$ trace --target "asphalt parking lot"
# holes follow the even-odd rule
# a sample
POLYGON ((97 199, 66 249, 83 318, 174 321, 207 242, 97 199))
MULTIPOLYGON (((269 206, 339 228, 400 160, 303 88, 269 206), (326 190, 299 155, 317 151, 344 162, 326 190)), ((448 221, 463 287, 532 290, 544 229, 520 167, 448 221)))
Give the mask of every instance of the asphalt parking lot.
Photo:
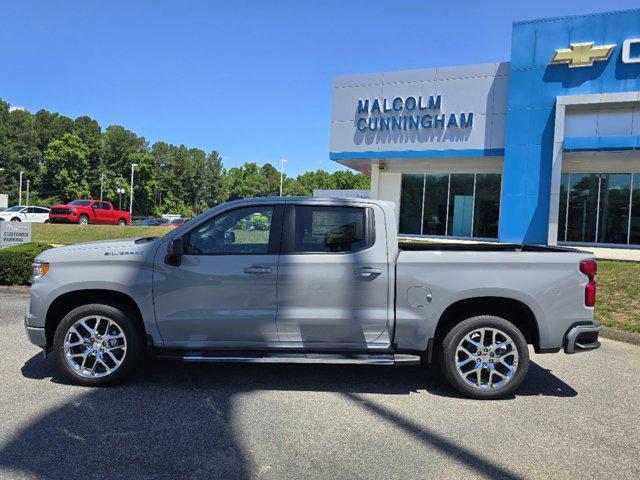
POLYGON ((37 348, 26 342, 21 316, 27 301, 26 294, 0 292, 0 476, 4 478, 117 478, 304 479, 525 478, 640 478, 638 450, 640 435, 640 347, 604 340, 601 350, 578 355, 534 355, 528 379, 512 399, 482 402, 460 398, 444 382, 436 370, 415 367, 215 365, 188 365, 166 361, 148 365, 136 379, 118 387, 93 389, 67 385, 51 358, 45 361, 37 348))

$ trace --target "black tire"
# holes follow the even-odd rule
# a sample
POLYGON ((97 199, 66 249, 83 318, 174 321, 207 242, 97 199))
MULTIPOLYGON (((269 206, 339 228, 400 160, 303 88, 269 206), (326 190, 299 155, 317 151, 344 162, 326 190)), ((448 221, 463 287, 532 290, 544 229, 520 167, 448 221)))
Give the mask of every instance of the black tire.
POLYGON ((16 217, 15 217, 11 219, 11 221, 16 222, 21 222, 20 218, 16 217))
MULTIPOLYGON (((527 343, 522 333, 514 324, 503 318, 490 315, 482 315, 469 318, 455 325, 445 336, 439 348, 438 358, 442 372, 449 383, 458 391, 464 395, 476 399, 494 399, 506 397, 513 393, 523 381, 527 373, 530 363, 527 343), (490 328, 497 329, 507 334, 513 341, 518 357, 514 375, 503 385, 495 388, 483 390, 478 387, 472 386, 463 379, 462 375, 458 373, 457 365, 458 359, 458 345, 468 335, 481 328, 490 328)), ((464 353, 461 360, 466 360, 464 353)))
POLYGON ((87 225, 90 223, 89 217, 87 215, 83 214, 78 217, 78 224, 83 224, 82 220, 83 218, 86 219, 86 223, 83 223, 87 225))
POLYGON ((46 220, 42 223, 47 224, 49 223, 49 220, 46 220))
POLYGON ((66 377, 74 383, 83 386, 95 386, 111 384, 121 381, 134 372, 141 364, 144 335, 135 319, 123 309, 111 305, 99 304, 88 304, 76 308, 67 314, 56 328, 53 344, 53 353, 60 368, 66 377), (119 366, 111 373, 96 377, 83 376, 69 364, 66 357, 64 345, 66 335, 68 331, 78 320, 94 316, 98 316, 109 319, 117 325, 123 333, 126 340, 126 351, 119 366))
POLYGON ((127 225, 126 220, 122 219, 120 219, 119 221, 118 219, 117 225, 121 226, 125 226, 127 225))

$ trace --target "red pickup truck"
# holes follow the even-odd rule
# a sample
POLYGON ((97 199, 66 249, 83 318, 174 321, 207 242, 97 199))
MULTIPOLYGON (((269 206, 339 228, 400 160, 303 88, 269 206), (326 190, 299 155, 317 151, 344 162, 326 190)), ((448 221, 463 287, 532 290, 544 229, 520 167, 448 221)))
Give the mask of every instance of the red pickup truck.
POLYGON ((106 224, 116 225, 128 225, 130 222, 130 213, 123 211, 115 210, 110 202, 91 200, 75 200, 65 205, 56 205, 52 207, 49 213, 49 219, 50 223, 106 224))

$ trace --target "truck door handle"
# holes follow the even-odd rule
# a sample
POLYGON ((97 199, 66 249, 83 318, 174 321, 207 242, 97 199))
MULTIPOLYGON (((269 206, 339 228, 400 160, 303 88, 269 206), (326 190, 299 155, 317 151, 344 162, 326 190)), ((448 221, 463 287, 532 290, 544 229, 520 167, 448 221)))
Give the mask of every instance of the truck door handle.
POLYGON ((255 265, 243 269, 244 273, 248 274, 259 275, 268 274, 272 272, 272 268, 263 266, 255 265))
POLYGON ((354 269, 353 273, 356 275, 364 277, 369 277, 382 274, 382 270, 378 268, 366 267, 362 267, 354 269))

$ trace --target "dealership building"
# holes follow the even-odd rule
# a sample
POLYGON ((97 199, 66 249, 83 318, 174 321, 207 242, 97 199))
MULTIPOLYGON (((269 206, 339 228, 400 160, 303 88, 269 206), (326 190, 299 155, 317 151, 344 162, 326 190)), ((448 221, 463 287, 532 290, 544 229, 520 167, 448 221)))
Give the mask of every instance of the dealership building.
POLYGON ((371 176, 371 197, 395 203, 400 234, 543 244, 589 244, 640 247, 640 10, 635 10, 518 22, 512 25, 511 61, 343 76, 334 78, 330 159, 371 176))

